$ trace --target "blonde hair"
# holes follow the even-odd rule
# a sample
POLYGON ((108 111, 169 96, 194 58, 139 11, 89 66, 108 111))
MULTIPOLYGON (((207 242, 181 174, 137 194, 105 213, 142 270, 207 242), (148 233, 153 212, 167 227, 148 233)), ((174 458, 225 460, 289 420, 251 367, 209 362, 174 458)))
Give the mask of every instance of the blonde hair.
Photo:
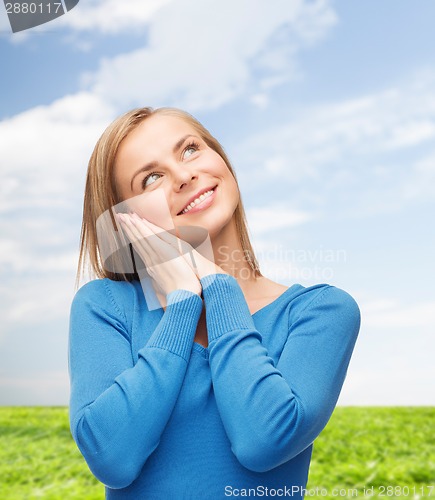
MULTIPOLYGON (((126 272, 125 265, 118 268, 120 272, 109 271, 104 264, 98 237, 97 219, 107 211, 120 202, 114 178, 114 168, 116 156, 121 142, 143 121, 153 115, 164 115, 176 117, 185 121, 193 128, 209 147, 221 156, 237 183, 236 175, 226 154, 220 144, 203 125, 187 112, 174 108, 156 108, 144 107, 129 111, 116 119, 108 126, 97 142, 89 161, 85 189, 77 277, 77 284, 85 271, 98 278, 106 278, 131 281, 138 278, 135 265, 132 247, 130 244, 131 272, 126 272)), ((240 196, 239 201, 234 213, 236 227, 242 249, 248 264, 256 277, 262 276, 249 238, 246 217, 240 196)), ((113 229, 115 224, 112 217, 113 229)))

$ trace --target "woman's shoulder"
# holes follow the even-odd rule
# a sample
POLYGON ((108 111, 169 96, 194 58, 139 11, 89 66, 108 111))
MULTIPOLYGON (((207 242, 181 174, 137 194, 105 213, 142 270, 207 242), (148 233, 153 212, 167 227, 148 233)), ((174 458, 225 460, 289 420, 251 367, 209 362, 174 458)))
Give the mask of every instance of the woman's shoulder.
POLYGON ((339 320, 347 320, 353 323, 360 323, 360 309, 355 299, 349 292, 338 286, 326 283, 321 283, 308 286, 303 286, 299 284, 294 285, 290 288, 293 292, 289 298, 289 311, 291 320, 295 321, 306 316, 314 315, 320 318, 334 317, 339 320))
POLYGON ((355 315, 359 315, 359 308, 357 302, 351 294, 340 287, 327 283, 320 283, 307 286, 297 283, 288 286, 266 279, 264 282, 264 302, 286 307, 293 318, 315 307, 334 309, 343 311, 345 310, 355 315))
POLYGON ((351 294, 338 286, 326 283, 321 283, 302 288, 299 293, 302 298, 308 303, 312 301, 323 300, 330 302, 331 301, 338 304, 349 305, 353 305, 357 306, 356 301, 351 294))
POLYGON ((106 278, 92 280, 86 283, 79 288, 74 297, 72 305, 73 308, 81 307, 85 306, 90 307, 97 307, 101 309, 114 309, 123 315, 126 315, 126 309, 131 309, 135 304, 138 293, 138 283, 126 281, 117 281, 106 278))
POLYGON ((76 292, 75 297, 79 298, 86 297, 100 297, 110 295, 112 292, 120 295, 130 294, 136 292, 136 282, 132 282, 124 280, 114 280, 107 278, 97 278, 89 281, 82 285, 76 292))

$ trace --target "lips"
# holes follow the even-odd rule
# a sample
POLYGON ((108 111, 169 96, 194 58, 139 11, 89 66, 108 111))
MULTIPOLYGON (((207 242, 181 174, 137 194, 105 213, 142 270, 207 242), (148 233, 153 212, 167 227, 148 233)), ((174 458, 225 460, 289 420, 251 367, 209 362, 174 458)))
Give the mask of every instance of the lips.
MULTIPOLYGON (((198 205, 205 199, 209 196, 208 192, 214 192, 215 188, 216 190, 217 185, 214 186, 208 187, 207 187, 199 191, 189 199, 187 203, 183 208, 177 215, 182 215, 188 212, 192 207, 193 209, 195 205, 198 205), (189 208, 187 207, 190 207, 190 209, 186 211, 185 210, 189 208), (194 206, 190 205, 194 204, 194 206), (202 195, 202 200, 201 198, 202 195)), ((209 193, 212 194, 214 193, 209 193)))

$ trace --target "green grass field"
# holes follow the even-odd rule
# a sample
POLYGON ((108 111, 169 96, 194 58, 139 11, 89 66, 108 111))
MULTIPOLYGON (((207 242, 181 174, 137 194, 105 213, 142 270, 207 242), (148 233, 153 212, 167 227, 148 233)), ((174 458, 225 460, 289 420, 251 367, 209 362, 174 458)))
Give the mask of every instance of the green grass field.
MULTIPOLYGON (((412 499, 435 498, 435 435, 434 431, 435 407, 337 407, 328 425, 315 442, 306 498, 404 498, 412 499), (373 494, 368 488, 373 486, 373 494)), ((0 407, 0 500, 55 499, 104 499, 104 488, 92 476, 70 435, 67 408, 41 407, 0 407)))

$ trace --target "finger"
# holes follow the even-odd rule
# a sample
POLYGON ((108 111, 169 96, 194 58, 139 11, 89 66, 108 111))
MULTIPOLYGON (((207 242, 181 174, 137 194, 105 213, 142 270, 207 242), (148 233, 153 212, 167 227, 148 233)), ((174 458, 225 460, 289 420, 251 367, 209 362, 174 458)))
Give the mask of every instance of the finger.
POLYGON ((163 232, 165 231, 165 229, 153 223, 146 218, 144 217, 139 216, 137 213, 133 213, 132 216, 133 217, 137 220, 139 220, 145 224, 151 229, 152 229, 154 233, 163 232))
POLYGON ((134 220, 139 221, 151 231, 162 239, 165 239, 166 242, 170 243, 174 242, 176 238, 167 230, 161 227, 156 225, 147 219, 146 218, 142 218, 136 214, 133 214, 134 220))
MULTIPOLYGON (((182 252, 181 245, 176 246, 171 243, 169 238, 170 234, 162 238, 157 234, 147 225, 147 221, 141 218, 136 214, 130 214, 129 219, 134 226, 138 233, 142 235, 147 241, 143 243, 147 245, 148 253, 152 258, 155 264, 163 263, 181 256, 182 252)), ((167 232, 162 230, 163 234, 167 232)), ((161 229, 156 226, 156 228, 161 229)))
POLYGON ((122 227, 126 232, 129 236, 131 242, 135 242, 139 240, 143 237, 138 230, 134 225, 129 215, 127 214, 117 214, 119 219, 122 223, 122 227))
POLYGON ((136 214, 134 213, 129 215, 129 219, 134 229, 134 232, 138 237, 143 239, 143 244, 147 245, 148 253, 153 255, 157 262, 158 261, 165 260, 164 255, 168 254, 168 250, 172 254, 174 250, 172 246, 168 247, 166 242, 165 242, 147 226, 143 219, 142 219, 136 214))
POLYGON ((163 230, 149 221, 146 220, 146 224, 154 231, 156 232, 159 237, 165 241, 170 244, 175 248, 182 254, 184 254, 192 252, 193 248, 190 243, 181 237, 179 229, 176 225, 174 229, 168 230, 163 230))
POLYGON ((117 214, 118 218, 121 222, 121 226, 130 241, 145 263, 149 264, 152 260, 152 256, 150 254, 148 245, 144 244, 144 238, 137 229, 132 223, 129 217, 125 214, 117 214))
POLYGON ((165 242, 169 244, 174 248, 181 254, 191 251, 191 246, 185 241, 175 235, 170 231, 162 228, 154 224, 148 220, 144 218, 140 218, 137 214, 134 214, 134 219, 141 222, 144 225, 158 237, 165 242))
POLYGON ((127 215, 127 217, 132 225, 133 224, 142 235, 144 237, 150 236, 154 234, 154 232, 147 226, 143 223, 143 219, 142 219, 135 213, 131 213, 127 215))

